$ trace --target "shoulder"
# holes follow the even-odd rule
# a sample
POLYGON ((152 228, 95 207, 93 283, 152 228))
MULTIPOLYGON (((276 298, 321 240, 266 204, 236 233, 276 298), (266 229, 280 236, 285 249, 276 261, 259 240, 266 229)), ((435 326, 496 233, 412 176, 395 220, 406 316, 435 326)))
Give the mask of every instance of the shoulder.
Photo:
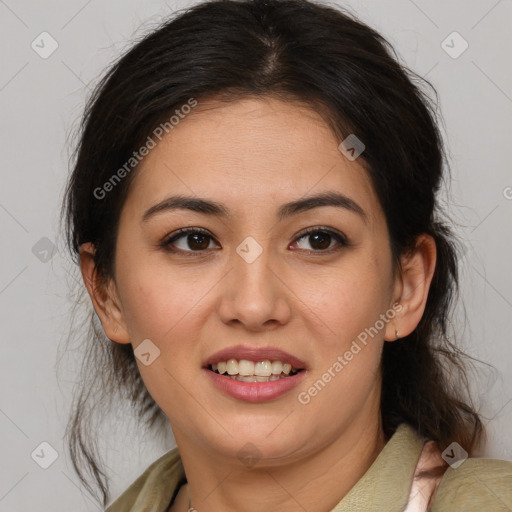
POLYGON ((151 510, 158 512, 167 510, 167 509, 175 491, 178 487, 180 482, 184 477, 184 472, 179 453, 176 447, 163 455, 146 468, 144 472, 104 511, 107 512, 131 512, 143 510, 151 503, 152 507, 151 510))
POLYGON ((455 469, 448 467, 439 485, 432 508, 432 512, 439 512, 450 511, 479 512, 483 510, 495 512, 508 511, 512 510, 512 462, 494 459, 474 458, 469 458, 455 469))

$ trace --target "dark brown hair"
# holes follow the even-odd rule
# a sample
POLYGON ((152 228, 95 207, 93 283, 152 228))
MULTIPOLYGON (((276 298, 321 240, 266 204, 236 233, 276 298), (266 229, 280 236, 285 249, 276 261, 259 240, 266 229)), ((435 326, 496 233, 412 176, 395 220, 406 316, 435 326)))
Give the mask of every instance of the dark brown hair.
MULTIPOLYGON (((421 436, 435 440, 443 448, 455 440, 470 453, 482 440, 483 426, 467 395, 467 365, 464 356, 449 339, 449 321, 458 282, 457 240, 442 217, 437 196, 448 166, 440 131, 436 104, 426 91, 436 89, 402 64, 390 44, 378 33, 344 10, 303 0, 214 0, 197 5, 180 13, 137 42, 110 69, 97 86, 87 104, 63 205, 67 244, 77 264, 80 244, 94 242, 97 274, 106 281, 115 277, 114 258, 120 212, 136 167, 100 199, 94 191, 103 186, 146 140, 156 127, 192 98, 200 103, 209 97, 231 102, 244 97, 276 97, 288 102, 300 101, 321 113, 340 140, 353 133, 366 145, 362 158, 383 208, 389 229, 391 250, 398 269, 400 256, 412 249, 419 234, 426 233, 434 238, 437 248, 437 263, 423 318, 411 335, 383 346, 381 415, 386 436, 390 437, 401 422, 409 423, 421 436)), ((144 387, 135 362, 132 345, 108 341, 91 307, 88 352, 66 434, 75 469, 86 487, 93 492, 85 472, 93 476, 101 491, 104 505, 109 501, 108 479, 99 462, 90 422, 92 413, 109 411, 116 392, 131 400, 139 418, 150 427, 166 417, 144 387)))

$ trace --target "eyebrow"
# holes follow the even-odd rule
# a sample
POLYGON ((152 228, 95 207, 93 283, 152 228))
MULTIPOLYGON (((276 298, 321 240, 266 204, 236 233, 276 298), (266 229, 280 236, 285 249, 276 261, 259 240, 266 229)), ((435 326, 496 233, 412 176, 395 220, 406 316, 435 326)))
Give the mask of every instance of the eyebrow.
MULTIPOLYGON (((326 192, 311 196, 306 197, 298 200, 283 204, 279 209, 277 213, 277 217, 279 221, 291 216, 320 207, 326 207, 328 206, 340 208, 350 211, 361 217, 364 222, 367 222, 367 215, 360 205, 346 195, 336 192, 326 192)), ((142 222, 146 222, 157 214, 182 209, 202 214, 222 218, 230 218, 232 215, 229 209, 222 204, 214 201, 190 196, 177 195, 169 197, 149 208, 142 216, 142 222)))

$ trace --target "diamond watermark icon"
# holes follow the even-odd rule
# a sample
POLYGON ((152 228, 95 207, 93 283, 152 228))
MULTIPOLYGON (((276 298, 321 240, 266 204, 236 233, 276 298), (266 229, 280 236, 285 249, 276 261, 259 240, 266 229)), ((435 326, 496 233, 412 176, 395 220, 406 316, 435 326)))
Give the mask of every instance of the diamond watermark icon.
POLYGON ((236 249, 236 251, 247 263, 251 263, 255 261, 259 257, 263 251, 263 249, 261 246, 253 237, 249 236, 242 241, 236 249))
POLYGON ((237 454, 238 459, 247 467, 251 468, 256 465, 258 461, 263 457, 259 449, 252 443, 248 442, 241 448, 237 454))
POLYGON ((44 441, 35 448, 31 454, 31 458, 43 469, 47 469, 56 461, 58 457, 58 453, 48 442, 44 441))
POLYGON ((160 351, 158 347, 149 339, 144 339, 134 350, 134 355, 140 360, 143 365, 148 366, 152 364, 160 355, 160 351))
POLYGON ((46 263, 53 257, 56 252, 56 247, 54 243, 46 237, 42 237, 32 248, 32 252, 41 262, 46 263))
POLYGON ((32 41, 31 46, 34 51, 43 59, 47 59, 56 51, 59 46, 58 42, 47 32, 45 31, 40 34, 32 41))
POLYGON ((442 457, 453 469, 457 469, 467 458, 468 454, 461 445, 456 442, 452 442, 442 453, 442 457))
POLYGON ((441 44, 441 48, 453 59, 457 59, 466 51, 469 46, 468 42, 467 42, 459 32, 453 31, 443 40, 441 44))
POLYGON ((348 160, 353 161, 357 159, 365 150, 365 146, 363 142, 354 134, 350 134, 339 144, 338 148, 348 160))

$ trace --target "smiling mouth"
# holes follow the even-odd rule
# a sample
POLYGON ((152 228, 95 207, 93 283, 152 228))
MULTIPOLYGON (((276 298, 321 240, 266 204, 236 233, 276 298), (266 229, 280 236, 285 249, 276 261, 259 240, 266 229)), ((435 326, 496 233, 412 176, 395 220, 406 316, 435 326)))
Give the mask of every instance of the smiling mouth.
POLYGON ((255 362, 243 359, 241 360, 229 359, 229 360, 206 366, 207 369, 219 375, 235 380, 243 382, 270 382, 291 377, 304 370, 294 368, 288 363, 283 363, 277 360, 275 361, 265 360, 255 362))

